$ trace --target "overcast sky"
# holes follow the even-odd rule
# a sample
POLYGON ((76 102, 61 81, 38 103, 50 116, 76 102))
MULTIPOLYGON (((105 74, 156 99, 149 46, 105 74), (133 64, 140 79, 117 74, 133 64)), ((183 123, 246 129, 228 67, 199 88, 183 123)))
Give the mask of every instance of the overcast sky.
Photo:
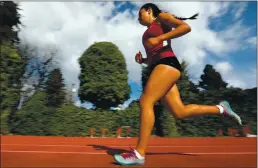
MULTIPOLYGON (((138 10, 143 3, 135 2, 128 3, 100 2, 96 3, 90 2, 22 2, 20 5, 22 18, 21 21, 25 26, 19 34, 22 42, 33 44, 38 50, 38 57, 47 51, 49 46, 53 46, 57 47, 59 51, 57 55, 59 59, 60 66, 67 86, 71 87, 73 83, 78 87, 79 83, 78 76, 80 72, 80 68, 77 60, 90 45, 97 41, 110 41, 117 45, 126 58, 127 68, 129 72, 129 84, 131 85, 133 92, 130 100, 139 98, 141 87, 141 66, 134 62, 134 57, 136 52, 141 51, 145 57, 145 52, 141 42, 142 35, 146 28, 142 26, 137 22, 138 10)), ((181 17, 188 17, 198 12, 200 17, 196 20, 186 22, 192 27, 191 33, 177 39, 172 39, 172 46, 179 60, 185 59, 189 65, 189 72, 194 82, 198 81, 205 65, 208 63, 213 65, 222 75, 223 79, 231 85, 236 87, 245 88, 251 88, 256 86, 256 61, 257 37, 256 28, 257 2, 225 2, 221 3, 217 2, 161 2, 156 4, 163 10, 174 14, 181 17)))

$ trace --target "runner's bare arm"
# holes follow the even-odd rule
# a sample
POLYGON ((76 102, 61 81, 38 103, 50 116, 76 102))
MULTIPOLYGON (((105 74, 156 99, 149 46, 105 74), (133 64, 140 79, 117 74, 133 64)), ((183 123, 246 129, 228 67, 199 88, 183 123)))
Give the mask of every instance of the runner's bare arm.
POLYGON ((172 15, 164 12, 159 14, 158 18, 162 25, 163 24, 164 24, 172 28, 176 28, 169 32, 159 36, 158 37, 160 41, 164 41, 170 39, 176 38, 184 35, 190 32, 191 31, 191 27, 188 24, 181 20, 176 18, 172 15))

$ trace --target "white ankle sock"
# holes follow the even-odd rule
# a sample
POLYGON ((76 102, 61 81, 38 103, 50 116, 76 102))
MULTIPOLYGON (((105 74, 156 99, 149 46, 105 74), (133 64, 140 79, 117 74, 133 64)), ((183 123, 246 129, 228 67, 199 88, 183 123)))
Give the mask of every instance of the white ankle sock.
POLYGON ((220 105, 216 105, 219 109, 220 110, 220 114, 222 114, 224 111, 223 107, 220 105))
POLYGON ((139 159, 144 159, 144 157, 139 154, 135 149, 134 151, 136 155, 139 159))

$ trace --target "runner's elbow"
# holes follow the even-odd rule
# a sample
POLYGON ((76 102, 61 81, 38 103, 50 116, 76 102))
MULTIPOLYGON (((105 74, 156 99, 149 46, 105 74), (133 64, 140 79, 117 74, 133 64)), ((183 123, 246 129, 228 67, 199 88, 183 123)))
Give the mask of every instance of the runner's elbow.
POLYGON ((187 24, 182 25, 184 26, 184 29, 186 33, 192 32, 191 31, 191 26, 187 24))

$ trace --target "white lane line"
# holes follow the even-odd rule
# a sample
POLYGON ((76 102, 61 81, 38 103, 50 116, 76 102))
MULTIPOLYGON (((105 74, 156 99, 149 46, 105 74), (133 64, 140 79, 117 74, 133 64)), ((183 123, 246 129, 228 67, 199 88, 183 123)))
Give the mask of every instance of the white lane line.
POLYGON ((258 153, 254 152, 219 152, 217 153, 182 153, 185 154, 200 155, 255 155, 258 153))
MULTIPOLYGON (((1 150, 1 153, 37 153, 54 154, 76 154, 93 155, 107 155, 107 153, 103 152, 67 152, 49 151, 24 151, 6 150, 1 150)), ((199 152, 193 153, 175 152, 164 152, 164 154, 174 154, 191 155, 255 155, 258 153, 256 152, 214 152, 208 153, 209 152, 202 153, 204 152, 197 153, 199 152)), ((155 154, 156 152, 146 152, 149 153, 155 154)), ((158 155, 159 152, 157 152, 157 154, 158 155)))
MULTIPOLYGON (((98 148, 98 146, 101 147, 112 147, 116 148, 123 147, 129 147, 129 145, 125 146, 126 145, 101 145, 95 144, 97 145, 92 144, 82 145, 50 145, 28 144, 1 144, 1 146, 28 146, 45 147, 88 147, 92 148, 93 147, 98 148)), ((151 145, 147 147, 150 148, 183 148, 181 147, 188 148, 194 148, 199 147, 197 148, 204 147, 208 148, 211 147, 244 147, 256 147, 256 145, 207 145, 201 146, 195 145, 197 146, 187 145, 182 146, 176 145, 172 145, 166 146, 162 145, 156 146, 151 145)))
POLYGON ((53 154, 79 154, 94 155, 101 155, 106 154, 108 153, 100 152, 66 152, 50 151, 22 151, 6 150, 1 150, 2 153, 38 153, 53 154))

